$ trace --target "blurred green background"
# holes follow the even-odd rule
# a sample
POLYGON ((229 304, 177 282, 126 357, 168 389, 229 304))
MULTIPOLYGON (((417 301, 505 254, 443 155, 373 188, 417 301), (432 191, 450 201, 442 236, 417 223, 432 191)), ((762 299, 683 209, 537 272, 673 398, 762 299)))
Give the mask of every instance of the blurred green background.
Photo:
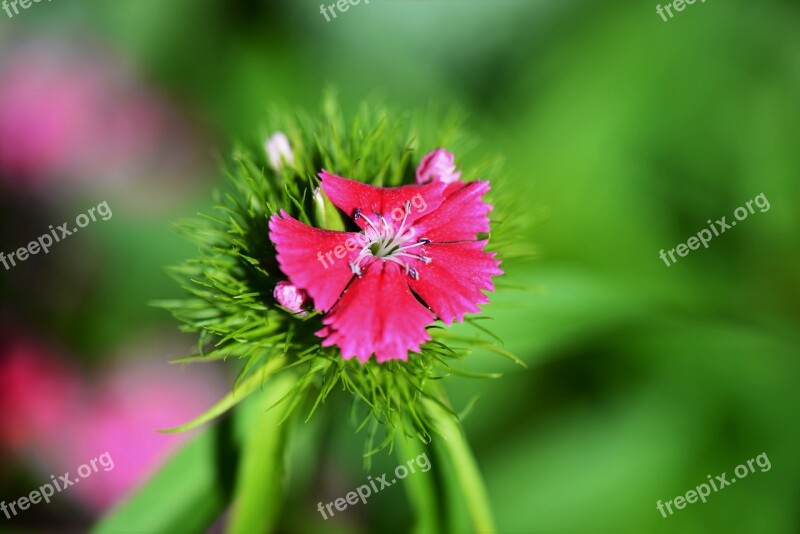
MULTIPOLYGON (((108 100, 125 103, 141 93, 157 94, 158 127, 142 130, 141 154, 161 153, 145 165, 139 155, 40 172, 46 180, 6 168, 2 196, 0 251, 13 251, 51 224, 69 219, 104 200, 115 210, 113 220, 92 225, 52 251, 0 274, 2 329, 55 346, 88 377, 145 353, 161 362, 191 349, 191 336, 178 336, 175 321, 145 303, 182 294, 161 269, 193 255, 192 246, 171 230, 173 221, 207 208, 218 181, 218 156, 262 127, 269 106, 317 109, 324 86, 335 85, 346 110, 375 95, 396 109, 423 109, 433 102, 465 109, 481 155, 501 154, 506 163, 492 185, 521 199, 518 212, 503 216, 535 219, 535 231, 522 237, 539 251, 534 262, 507 264, 507 275, 486 311, 496 319, 490 326, 529 367, 526 371, 488 353, 470 357, 471 368, 505 372, 497 381, 452 379, 446 385, 458 409, 479 398, 464 423, 483 473, 500 532, 711 532, 788 533, 800 531, 800 305, 800 178, 800 5, 790 1, 697 2, 664 23, 652 3, 518 0, 371 0, 326 23, 316 2, 249 0, 98 1, 37 3, 10 19, 0 10, 0 68, 35 47, 59 65, 102 57, 103 69, 124 70, 125 84, 108 100), (655 502, 669 500, 765 451, 773 466, 663 519, 655 502), (668 268, 658 253, 673 248, 762 192, 771 204, 668 268)), ((320 451, 308 447, 293 471, 280 525, 287 532, 407 530, 410 521, 404 491, 393 487, 348 516, 321 522, 315 503, 360 485, 367 475, 361 467, 362 437, 342 423, 320 451), (340 484, 324 492, 320 480, 332 470, 340 484)), ((0 529, 12 531, 90 523, 94 513, 74 504, 42 507, 10 521, 0 516, 0 529)), ((47 478, 35 473, 36 460, 12 451, 4 454, 2 498, 13 500, 47 478)), ((16 142, 29 125, 5 121, 0 143, 16 142)), ((96 128, 113 137, 116 124, 99 104, 96 128)), ((15 92, 0 93, 0 105, 13 115, 15 92)), ((387 455, 373 469, 379 474, 397 463, 387 455)), ((43 108, 56 97, 42 93, 43 108)), ((4 425, 18 424, 3 412, 4 425)))

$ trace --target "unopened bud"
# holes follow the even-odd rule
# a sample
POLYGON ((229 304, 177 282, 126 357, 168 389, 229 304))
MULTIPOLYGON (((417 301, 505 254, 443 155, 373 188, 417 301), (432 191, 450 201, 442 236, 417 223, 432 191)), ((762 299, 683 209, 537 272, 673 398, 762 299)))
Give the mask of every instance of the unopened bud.
POLYGON ((286 162, 290 165, 294 165, 294 154, 288 139, 284 133, 277 132, 265 141, 265 147, 270 165, 275 172, 280 172, 286 162))
POLYGON ((461 172, 456 170, 454 162, 454 155, 450 152, 442 148, 427 154, 421 162, 416 172, 417 181, 420 185, 434 181, 440 181, 444 183, 449 184, 460 180, 461 172))
POLYGON ((287 281, 281 281, 276 284, 273 295, 275 299, 280 305, 289 310, 302 316, 306 315, 303 306, 307 303, 308 299, 306 292, 287 281))
POLYGON ((345 231, 345 224, 338 209, 333 204, 324 192, 318 187, 314 189, 313 198, 315 213, 318 227, 325 229, 337 231, 345 231))

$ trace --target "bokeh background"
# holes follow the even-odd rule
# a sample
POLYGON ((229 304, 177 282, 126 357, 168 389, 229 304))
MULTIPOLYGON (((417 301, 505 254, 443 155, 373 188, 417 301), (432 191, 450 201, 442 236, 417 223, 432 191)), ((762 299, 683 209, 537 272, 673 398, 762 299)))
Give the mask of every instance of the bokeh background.
MULTIPOLYGON (((507 264, 508 274, 488 309, 493 329, 528 366, 525 370, 491 354, 475 353, 470 367, 506 373, 500 380, 449 379, 446 386, 459 409, 476 401, 464 423, 487 484, 499 532, 709 532, 788 533, 800 531, 800 240, 800 6, 792 0, 697 2, 664 23, 651 2, 520 0, 371 0, 327 22, 311 0, 134 0, 65 2, 36 3, 11 19, 0 10, 0 251, 8 253, 106 200, 114 218, 98 222, 9 270, 0 267, 0 499, 11 501, 108 450, 117 466, 10 520, 0 516, 3 532, 81 531, 146 480, 186 437, 155 434, 199 414, 228 390, 236 371, 231 366, 170 366, 165 362, 190 352, 194 339, 148 301, 182 295, 162 269, 197 253, 174 229, 174 221, 210 207, 211 191, 220 184, 219 161, 237 139, 249 138, 262 127, 269 107, 317 109, 325 86, 335 85, 346 110, 375 95, 400 111, 439 103, 464 109, 481 153, 503 155, 505 166, 492 180, 498 188, 518 192, 520 210, 510 216, 531 219, 536 259, 507 264), (656 506, 765 451, 773 466, 663 519, 656 506), (762 192, 771 205, 668 268, 658 257, 762 192)), ((282 509, 281 532, 407 531, 411 525, 405 493, 397 486, 329 521, 322 521, 315 504, 363 484, 362 437, 345 423, 328 429, 321 448, 302 435, 282 509)), ((397 465, 394 456, 377 457, 373 475, 397 465)))

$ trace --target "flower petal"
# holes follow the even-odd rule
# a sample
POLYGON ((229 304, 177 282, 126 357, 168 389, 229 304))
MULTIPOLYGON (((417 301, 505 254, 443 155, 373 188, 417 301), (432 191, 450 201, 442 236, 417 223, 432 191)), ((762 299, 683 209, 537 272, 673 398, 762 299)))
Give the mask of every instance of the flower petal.
POLYGON ((491 189, 488 181, 473 181, 465 184, 454 192, 448 195, 443 203, 429 214, 418 220, 415 224, 417 235, 431 240, 435 242, 468 241, 476 239, 476 234, 489 232, 489 222, 488 213, 493 209, 491 205, 483 201, 482 197, 491 189))
MULTIPOLYGON (((397 227, 403 216, 406 203, 412 202, 406 225, 410 225, 420 218, 433 213, 445 199, 443 193, 447 184, 439 182, 422 185, 410 185, 386 188, 373 186, 337 176, 324 170, 318 174, 322 180, 321 186, 331 201, 351 218, 355 216, 356 210, 360 208, 363 215, 372 217, 377 212, 394 221, 397 227)), ((360 217, 356 222, 362 229, 368 224, 360 217)))
POLYGON ((316 309, 327 311, 335 304, 342 292, 353 277, 349 262, 355 259, 361 247, 357 245, 359 234, 318 229, 306 225, 288 215, 285 211, 281 210, 280 215, 274 213, 269 222, 270 238, 275 244, 279 264, 283 272, 295 286, 306 290, 313 300, 316 309))
POLYGON ((495 254, 483 251, 486 241, 438 244, 434 243, 425 246, 424 254, 432 260, 427 266, 418 261, 419 280, 409 279, 410 287, 436 314, 438 318, 449 326, 455 320, 462 322, 465 314, 479 312, 478 304, 488 303, 489 299, 481 290, 494 291, 492 277, 504 273, 498 266, 502 263, 494 258, 495 254))
POLYGON ((374 352, 378 363, 395 359, 407 360, 409 351, 419 352, 421 343, 431 338, 425 327, 434 322, 434 315, 419 303, 408 287, 408 278, 402 268, 395 263, 381 260, 373 260, 367 265, 361 278, 356 278, 337 304, 323 320, 325 327, 316 334, 325 338, 323 346, 338 345, 345 360, 356 356, 361 362, 366 362, 374 352))

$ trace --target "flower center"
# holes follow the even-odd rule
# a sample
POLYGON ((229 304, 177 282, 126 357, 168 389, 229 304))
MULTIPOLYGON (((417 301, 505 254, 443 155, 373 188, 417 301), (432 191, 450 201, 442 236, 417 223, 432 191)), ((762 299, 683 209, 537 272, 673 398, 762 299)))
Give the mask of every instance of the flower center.
POLYGON ((373 257, 396 263, 405 269, 406 273, 415 280, 419 279, 419 272, 408 264, 406 258, 416 259, 426 264, 431 263, 431 258, 408 251, 431 243, 430 239, 422 238, 415 241, 415 230, 411 227, 405 227, 411 206, 411 201, 405 203, 404 215, 399 227, 397 229, 385 219, 381 213, 376 214, 377 221, 373 222, 370 218, 362 214, 360 207, 356 211, 353 219, 363 218, 368 226, 362 232, 365 243, 356 259, 350 263, 351 269, 356 276, 361 276, 362 272, 361 266, 369 257, 373 257))

